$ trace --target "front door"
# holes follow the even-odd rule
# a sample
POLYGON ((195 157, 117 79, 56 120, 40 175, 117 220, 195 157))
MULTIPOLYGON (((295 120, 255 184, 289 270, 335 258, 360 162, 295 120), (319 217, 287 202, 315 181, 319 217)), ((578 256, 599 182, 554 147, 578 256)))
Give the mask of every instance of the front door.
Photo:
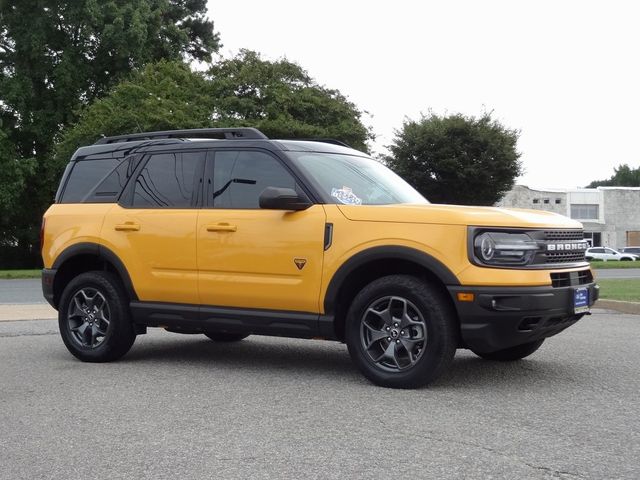
POLYGON ((296 180, 279 159, 262 150, 220 150, 208 153, 207 162, 208 179, 204 187, 205 206, 199 213, 197 227, 199 284, 200 302, 205 305, 319 313, 319 296, 322 271, 324 230, 326 217, 323 205, 315 205, 306 210, 297 212, 259 209, 259 195, 267 186, 296 188, 296 180))

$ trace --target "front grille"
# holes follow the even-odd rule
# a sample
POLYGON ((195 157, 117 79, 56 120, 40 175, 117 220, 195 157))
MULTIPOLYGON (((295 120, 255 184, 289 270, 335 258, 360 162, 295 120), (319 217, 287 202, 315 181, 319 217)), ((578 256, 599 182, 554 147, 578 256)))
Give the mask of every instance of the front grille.
POLYGON ((593 276, 591 270, 581 270, 583 271, 571 272, 552 273, 551 276, 552 285, 554 288, 574 286, 578 286, 593 283, 593 276))
POLYGON ((550 242, 557 241, 569 241, 584 240, 584 232, 581 230, 548 230, 544 231, 545 239, 550 242))
POLYGON ((529 234, 537 240, 542 249, 536 256, 532 265, 552 265, 554 266, 567 265, 585 262, 585 250, 582 248, 578 248, 577 244, 584 244, 584 234, 582 229, 572 229, 570 230, 553 230, 533 231, 529 234))
POLYGON ((585 254, 582 250, 582 252, 546 252, 546 263, 551 264, 568 263, 572 263, 581 262, 585 260, 585 254))

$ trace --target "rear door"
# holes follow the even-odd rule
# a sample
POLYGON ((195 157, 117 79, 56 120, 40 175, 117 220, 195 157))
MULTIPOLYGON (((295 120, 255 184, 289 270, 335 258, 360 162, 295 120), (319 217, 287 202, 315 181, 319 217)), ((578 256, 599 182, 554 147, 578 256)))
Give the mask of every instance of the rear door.
POLYGON ((198 304, 196 249, 197 204, 203 176, 205 151, 155 153, 144 158, 136 174, 135 181, 130 182, 118 205, 114 206, 105 219, 102 232, 105 245, 116 253, 126 266, 140 300, 192 304, 198 304))
POLYGON ((296 179, 283 162, 269 152, 255 149, 221 150, 209 152, 207 159, 207 179, 203 188, 205 208, 200 211, 198 222, 198 258, 200 299, 203 305, 318 313, 324 248, 323 244, 326 215, 322 205, 314 205, 301 212, 259 209, 259 195, 267 187, 300 188, 296 179))

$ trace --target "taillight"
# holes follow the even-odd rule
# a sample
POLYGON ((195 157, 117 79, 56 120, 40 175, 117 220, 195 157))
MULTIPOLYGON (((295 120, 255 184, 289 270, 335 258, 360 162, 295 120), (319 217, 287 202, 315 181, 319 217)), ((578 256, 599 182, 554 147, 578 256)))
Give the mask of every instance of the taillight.
POLYGON ((42 252, 44 245, 45 224, 47 222, 46 221, 44 217, 43 217, 41 225, 40 234, 40 251, 42 252))

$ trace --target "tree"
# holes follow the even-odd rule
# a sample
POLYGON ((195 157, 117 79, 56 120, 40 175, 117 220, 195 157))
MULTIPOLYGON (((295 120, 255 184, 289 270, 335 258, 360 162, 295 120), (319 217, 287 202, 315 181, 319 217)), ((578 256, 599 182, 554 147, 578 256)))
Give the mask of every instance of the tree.
POLYGON ((208 74, 191 71, 188 66, 179 62, 160 62, 146 67, 118 85, 106 96, 84 109, 78 122, 64 133, 56 155, 57 172, 61 172, 73 152, 78 146, 92 143, 102 136, 157 130, 212 127, 245 126, 257 127, 272 138, 294 138, 329 137, 344 141, 359 149, 366 149, 366 141, 373 136, 360 120, 362 113, 338 91, 318 86, 299 65, 283 60, 272 62, 261 60, 256 52, 243 51, 237 56, 211 67, 208 74))
POLYGON ((615 168, 614 169, 614 175, 607 180, 592 181, 587 188, 595 188, 599 186, 615 186, 636 187, 640 187, 640 167, 633 169, 627 164, 622 164, 615 168))
POLYGON ((395 138, 390 148, 391 155, 385 158, 390 167, 410 183, 427 198, 434 203, 481 205, 493 205, 513 186, 515 178, 523 172, 516 147, 519 132, 505 127, 486 113, 477 119, 460 114, 441 116, 431 113, 417 121, 406 120, 401 130, 395 132, 395 138))
POLYGON ((208 73, 212 81, 211 95, 216 99, 213 115, 216 126, 255 126, 271 138, 315 138, 324 137, 338 139, 357 149, 367 151, 366 141, 374 139, 371 130, 362 123, 363 112, 338 91, 318 85, 300 65, 282 58, 274 62, 263 60, 258 53, 243 49, 237 56, 221 61, 210 68, 208 73))
POLYGON ((211 124, 211 113, 213 109, 213 98, 208 94, 210 84, 201 73, 192 72, 188 65, 181 62, 160 61, 132 74, 128 79, 115 86, 108 95, 96 101, 81 112, 79 120, 74 126, 66 130, 56 150, 55 160, 57 178, 63 170, 73 153, 79 146, 91 144, 101 137, 135 132, 206 127, 211 124))
POLYGON ((0 238, 0 246, 8 245, 15 240, 15 233, 14 228, 11 222, 11 211, 17 204, 21 193, 25 185, 25 178, 29 176, 34 167, 33 162, 21 161, 18 160, 12 143, 9 140, 4 132, 0 129, 0 238))
MULTIPOLYGON (((1 216, 9 216, 17 242, 25 248, 32 248, 36 243, 40 215, 50 202, 55 186, 51 181, 50 161, 55 142, 64 127, 76 121, 78 110, 101 96, 133 70, 160 59, 192 59, 208 61, 219 46, 218 36, 213 30, 213 23, 205 18, 207 0, 0 0, 0 110, 1 128, 17 159, 33 164, 33 169, 21 169, 27 174, 19 202, 1 216)), ((10 159, 4 157, 1 163, 6 164, 10 159)), ((0 191, 8 187, 0 184, 0 191)))

